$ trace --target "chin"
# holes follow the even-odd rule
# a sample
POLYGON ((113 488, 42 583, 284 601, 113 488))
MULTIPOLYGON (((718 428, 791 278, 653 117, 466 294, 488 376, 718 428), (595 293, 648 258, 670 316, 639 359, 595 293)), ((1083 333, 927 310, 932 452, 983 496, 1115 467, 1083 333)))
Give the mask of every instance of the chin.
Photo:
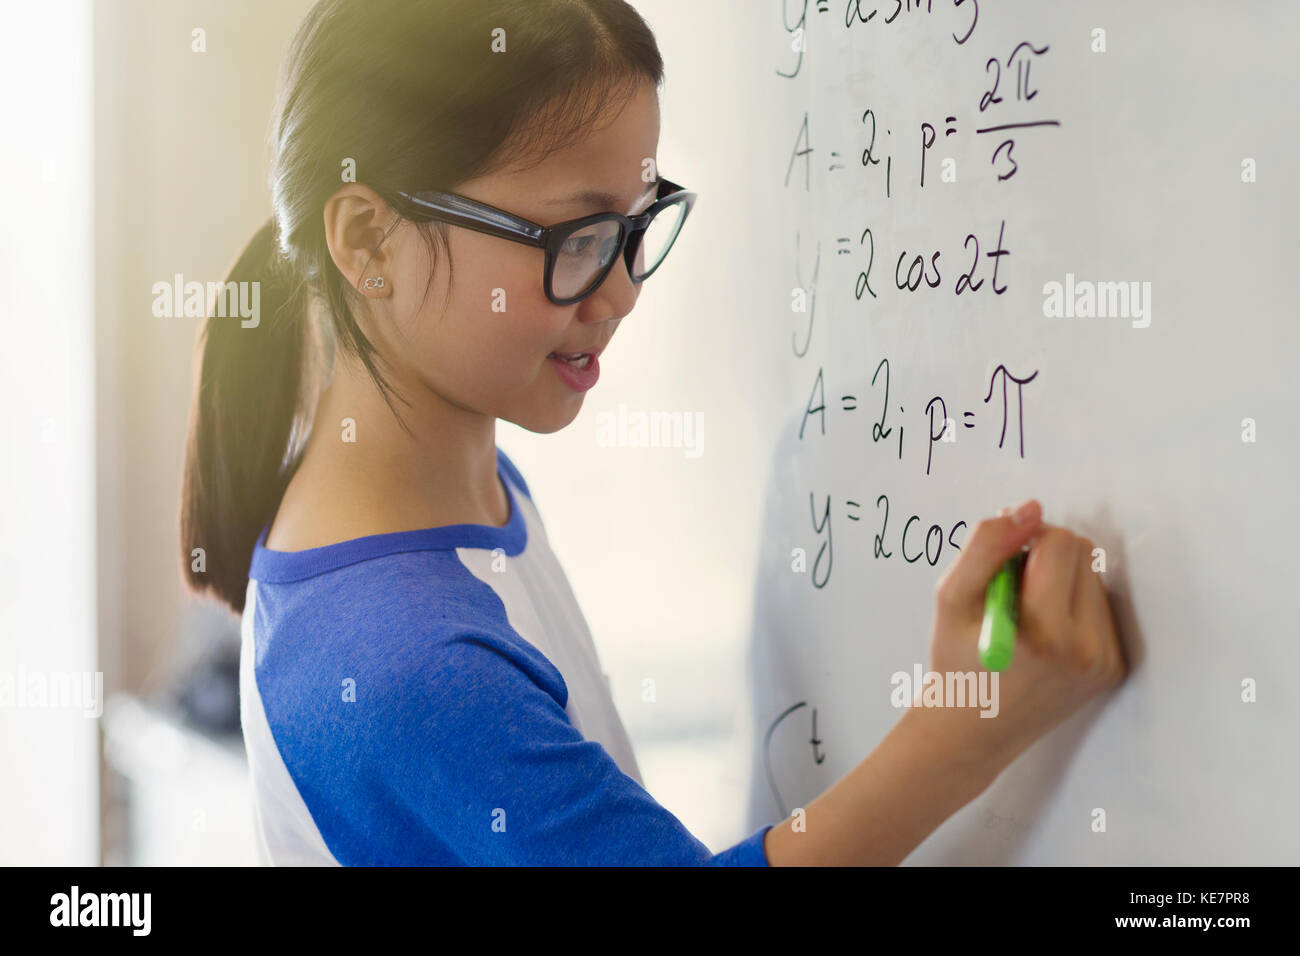
POLYGON ((531 432, 541 434, 550 434, 561 430, 571 424, 576 418, 582 406, 581 396, 578 401, 572 403, 566 408, 553 408, 542 411, 534 408, 524 415, 506 418, 512 423, 531 432))

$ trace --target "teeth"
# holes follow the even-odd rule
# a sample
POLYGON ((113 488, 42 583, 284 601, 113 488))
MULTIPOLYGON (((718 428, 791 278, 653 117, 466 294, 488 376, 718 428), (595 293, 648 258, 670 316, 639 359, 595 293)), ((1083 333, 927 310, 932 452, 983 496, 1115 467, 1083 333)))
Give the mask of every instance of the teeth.
POLYGON ((561 355, 557 353, 556 357, 561 359, 579 368, 586 368, 590 363, 591 357, 590 353, 582 353, 570 356, 561 355))

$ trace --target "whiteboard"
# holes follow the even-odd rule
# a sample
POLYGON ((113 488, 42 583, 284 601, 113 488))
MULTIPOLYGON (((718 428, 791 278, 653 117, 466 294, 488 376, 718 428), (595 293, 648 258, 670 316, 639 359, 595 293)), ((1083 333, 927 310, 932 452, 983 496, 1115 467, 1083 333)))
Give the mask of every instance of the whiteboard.
POLYGON ((1300 8, 1290 4, 1155 3, 903 2, 895 17, 895 0, 737 4, 743 116, 749 137, 736 181, 759 209, 746 233, 748 302, 764 302, 763 314, 733 317, 749 343, 733 357, 776 369, 752 412, 771 426, 751 614, 754 757, 749 825, 777 822, 833 785, 878 744, 902 714, 890 704, 891 675, 926 666, 935 584, 976 522, 1032 495, 1042 501, 1046 520, 1090 537, 1105 550, 1105 581, 1134 667, 1125 684, 1046 735, 910 855, 906 864, 1294 864, 1300 861, 1300 698, 1293 683, 1300 671, 1295 432, 1300 192, 1294 98, 1300 86, 1300 8))

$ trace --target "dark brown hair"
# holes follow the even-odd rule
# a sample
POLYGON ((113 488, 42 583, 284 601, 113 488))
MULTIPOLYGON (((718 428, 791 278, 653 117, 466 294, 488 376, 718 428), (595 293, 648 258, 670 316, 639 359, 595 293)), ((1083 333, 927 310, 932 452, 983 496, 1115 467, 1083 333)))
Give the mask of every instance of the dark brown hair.
MULTIPOLYGON (((273 213, 240 254, 225 282, 258 282, 260 321, 245 328, 238 317, 208 316, 199 341, 200 359, 185 455, 180 516, 180 541, 184 580, 196 592, 211 594, 242 613, 254 544, 276 509, 302 454, 314 407, 312 306, 329 341, 361 361, 400 422, 374 348, 355 320, 362 299, 333 264, 324 235, 323 205, 342 185, 343 164, 351 159, 357 178, 385 197, 397 190, 453 190, 468 179, 566 147, 633 94, 639 82, 663 83, 663 66, 654 36, 640 15, 623 0, 320 0, 301 23, 283 64, 271 135, 270 183, 273 213), (200 571, 192 555, 201 547, 204 559, 200 571)), ((447 251, 445 225, 423 222, 415 224, 429 248, 432 284, 435 247, 447 251)))

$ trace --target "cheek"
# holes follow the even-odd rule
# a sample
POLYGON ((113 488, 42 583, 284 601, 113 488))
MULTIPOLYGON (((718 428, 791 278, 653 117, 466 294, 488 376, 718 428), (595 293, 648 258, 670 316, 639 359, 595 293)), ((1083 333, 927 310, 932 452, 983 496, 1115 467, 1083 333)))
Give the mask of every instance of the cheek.
POLYGON ((456 307, 454 313, 475 323, 475 341, 486 348, 488 357, 527 356, 539 360, 554 348, 568 321, 565 311, 554 306, 546 297, 543 285, 544 254, 541 250, 472 232, 461 244, 454 246, 455 266, 452 297, 456 307))
POLYGON ((447 279, 445 267, 439 272, 425 309, 425 330, 419 339, 422 362, 432 379, 456 383, 456 391, 473 393, 479 401, 529 386, 545 368, 546 355, 561 344, 569 315, 549 302, 542 286, 542 252, 487 236, 472 234, 452 237, 453 270, 450 296, 443 307, 447 279))

